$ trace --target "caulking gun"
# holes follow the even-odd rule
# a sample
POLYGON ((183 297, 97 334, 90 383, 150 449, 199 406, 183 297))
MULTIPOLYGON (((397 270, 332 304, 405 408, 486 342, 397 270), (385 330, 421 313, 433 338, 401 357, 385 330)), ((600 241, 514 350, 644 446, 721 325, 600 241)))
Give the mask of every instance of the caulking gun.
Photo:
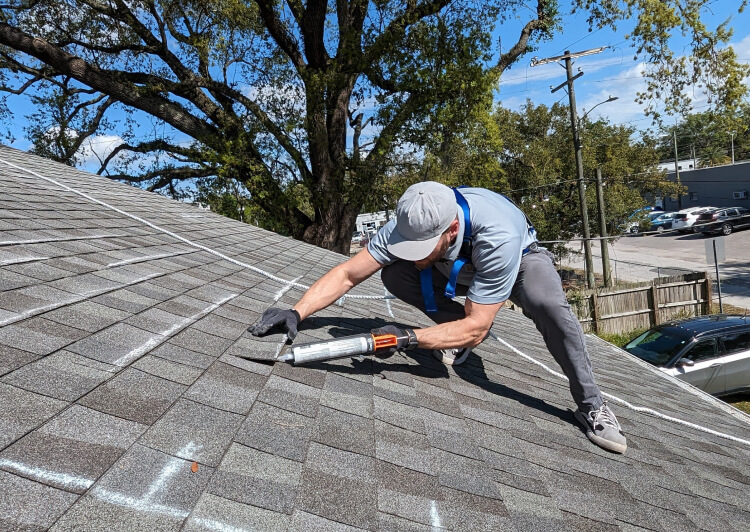
POLYGON ((392 334, 376 335, 366 333, 320 342, 310 343, 293 346, 291 352, 277 357, 278 361, 290 362, 296 365, 313 362, 329 360, 351 356, 372 354, 394 348, 398 345, 398 337, 392 334))

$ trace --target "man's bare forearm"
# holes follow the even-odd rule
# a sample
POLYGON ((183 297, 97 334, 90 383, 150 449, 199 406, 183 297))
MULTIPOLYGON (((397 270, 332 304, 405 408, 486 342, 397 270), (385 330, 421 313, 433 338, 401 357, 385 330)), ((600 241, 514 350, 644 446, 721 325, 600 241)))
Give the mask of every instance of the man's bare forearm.
POLYGON ((352 288, 378 271, 382 267, 372 256, 366 248, 352 258, 332 269, 312 285, 294 307, 303 320, 314 313, 328 306, 345 294, 352 288))
POLYGON ((415 330, 419 347, 426 349, 446 349, 474 347, 480 344, 486 336, 492 325, 493 320, 503 303, 491 304, 477 304, 467 298, 465 307, 466 315, 463 319, 445 323, 422 329, 415 330))
POLYGON ((472 347, 480 344, 486 334, 487 330, 467 318, 451 322, 445 323, 422 329, 414 330, 417 336, 419 348, 430 349, 444 349, 472 347))
POLYGON ((331 270, 313 284, 294 307, 299 314, 302 320, 316 312, 328 306, 337 300, 354 286, 350 282, 348 276, 344 270, 339 266, 331 270))

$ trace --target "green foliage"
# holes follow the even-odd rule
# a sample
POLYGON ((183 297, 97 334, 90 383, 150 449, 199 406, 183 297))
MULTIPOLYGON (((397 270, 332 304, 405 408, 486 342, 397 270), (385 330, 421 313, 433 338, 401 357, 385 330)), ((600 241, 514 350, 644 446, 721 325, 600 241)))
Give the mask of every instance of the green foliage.
POLYGON ((657 143, 660 159, 669 160, 674 158, 674 139, 676 135, 678 146, 678 154, 680 158, 690 158, 694 155, 700 159, 700 165, 711 166, 731 162, 730 152, 734 144, 735 160, 744 160, 750 158, 750 103, 742 102, 735 113, 720 113, 713 111, 689 114, 674 126, 662 129, 660 139, 657 143))

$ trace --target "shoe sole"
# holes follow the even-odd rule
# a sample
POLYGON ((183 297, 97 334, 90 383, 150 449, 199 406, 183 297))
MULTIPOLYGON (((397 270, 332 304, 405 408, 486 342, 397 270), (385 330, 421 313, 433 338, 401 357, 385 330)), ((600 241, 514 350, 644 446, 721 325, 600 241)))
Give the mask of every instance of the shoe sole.
POLYGON ((463 364, 467 360, 469 353, 465 353, 457 359, 451 359, 441 355, 439 358, 435 353, 439 350, 433 350, 433 356, 445 365, 456 366, 463 364))
POLYGON ((627 449, 627 444, 619 444, 598 436, 592 431, 588 423, 582 413, 577 410, 574 414, 576 418, 585 428, 588 439, 603 449, 620 454, 624 454, 627 449))

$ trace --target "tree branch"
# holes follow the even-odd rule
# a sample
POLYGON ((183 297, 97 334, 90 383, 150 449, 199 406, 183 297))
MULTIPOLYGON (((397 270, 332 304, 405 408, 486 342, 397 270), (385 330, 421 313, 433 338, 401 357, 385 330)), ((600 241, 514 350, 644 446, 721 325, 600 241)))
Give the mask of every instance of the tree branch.
POLYGON ((453 0, 435 0, 431 1, 427 1, 415 7, 407 9, 399 16, 392 20, 382 34, 376 38, 375 42, 364 52, 362 60, 362 65, 369 65, 374 63, 376 59, 381 57, 385 49, 393 45, 406 30, 408 27, 421 20, 437 13, 449 4, 453 0))
POLYGON ((257 0, 257 4, 267 29, 274 40, 292 62, 299 74, 302 75, 306 68, 306 64, 296 41, 288 31, 284 24, 280 19, 274 8, 275 2, 272 0, 257 0))
POLYGON ((35 38, 20 30, 4 23, 0 23, 0 43, 29 55, 52 67, 60 74, 67 75, 96 90, 109 95, 125 104, 142 110, 165 121, 177 129, 209 145, 215 144, 215 140, 219 135, 217 129, 194 115, 182 106, 165 98, 157 93, 119 80, 114 76, 52 44, 40 38, 35 38))
POLYGON ((547 0, 538 0, 537 7, 537 18, 528 22, 521 31, 520 37, 516 44, 507 52, 501 55, 497 65, 493 69, 497 74, 501 73, 517 60, 521 55, 527 51, 528 42, 533 33, 542 30, 546 30, 551 22, 545 10, 548 6, 547 0))

